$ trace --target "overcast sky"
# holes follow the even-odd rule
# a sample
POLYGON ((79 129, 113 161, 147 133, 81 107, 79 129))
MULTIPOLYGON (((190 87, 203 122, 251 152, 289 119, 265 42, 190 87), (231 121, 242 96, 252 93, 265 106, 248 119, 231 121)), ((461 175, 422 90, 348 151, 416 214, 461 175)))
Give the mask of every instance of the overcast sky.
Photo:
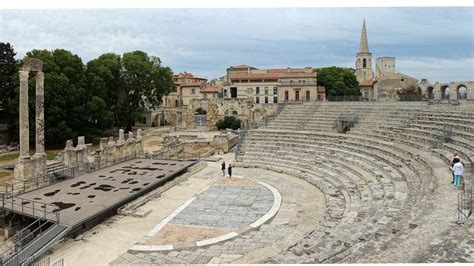
POLYGON ((474 80, 474 7, 458 8, 368 8, 230 9, 159 9, 137 10, 0 10, 0 42, 10 42, 21 59, 29 50, 64 48, 80 56, 85 63, 107 52, 121 53, 136 50, 141 50, 161 58, 163 64, 171 67, 175 73, 186 71, 211 79, 224 75, 226 68, 232 65, 247 64, 258 68, 311 67, 337 66, 354 67, 355 55, 358 51, 362 21, 366 19, 370 50, 374 58, 382 56, 395 56, 397 71, 418 78, 428 78, 431 82, 474 80))

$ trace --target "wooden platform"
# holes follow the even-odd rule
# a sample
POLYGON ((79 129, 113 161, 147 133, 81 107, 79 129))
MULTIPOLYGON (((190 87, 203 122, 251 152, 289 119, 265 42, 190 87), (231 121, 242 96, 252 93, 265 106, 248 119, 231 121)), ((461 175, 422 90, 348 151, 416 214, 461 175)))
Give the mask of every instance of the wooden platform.
POLYGON ((68 180, 46 187, 25 193, 11 199, 5 199, 5 209, 33 217, 40 217, 45 214, 37 209, 44 209, 49 212, 56 207, 61 208, 59 224, 73 228, 110 210, 115 209, 136 198, 152 190, 185 171, 190 166, 195 163, 191 161, 178 161, 143 159, 133 159, 128 161, 68 180), (35 208, 31 207, 36 204, 35 208))

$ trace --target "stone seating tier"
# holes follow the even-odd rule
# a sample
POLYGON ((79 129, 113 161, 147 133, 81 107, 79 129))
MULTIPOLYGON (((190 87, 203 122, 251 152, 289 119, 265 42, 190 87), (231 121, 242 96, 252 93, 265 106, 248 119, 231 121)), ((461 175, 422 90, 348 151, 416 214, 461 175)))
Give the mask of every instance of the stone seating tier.
MULTIPOLYGON (((308 237, 310 238, 305 238, 303 246, 305 245, 309 246, 303 249, 304 250, 314 252, 317 250, 320 254, 319 258, 326 258, 334 256, 337 252, 347 248, 346 246, 352 246, 355 244, 360 244, 358 239, 353 236, 358 236, 363 238, 360 233, 365 231, 359 227, 355 227, 351 225, 350 227, 358 228, 351 233, 346 235, 341 233, 340 228, 333 230, 333 234, 329 234, 333 237, 338 240, 335 242, 331 241, 326 243, 326 247, 332 247, 335 253, 328 252, 327 248, 321 249, 323 247, 313 244, 320 242, 314 240, 321 235, 315 235, 308 237), (341 246, 336 245, 336 243, 340 243, 341 240, 345 245, 341 246), (334 234, 336 236, 332 236, 334 234), (308 243, 312 243, 311 245, 308 243)), ((271 157, 276 152, 271 149, 268 149, 268 144, 264 142, 262 148, 255 148, 258 150, 249 149, 249 154, 246 153, 246 157, 249 156, 248 160, 251 162, 260 162, 264 161, 263 165, 264 164, 274 164, 277 162, 281 165, 282 168, 289 167, 288 164, 290 158, 285 158, 281 161, 275 161, 275 159, 271 157), (251 156, 252 152, 257 152, 257 156, 251 156), (264 156, 258 155, 258 153, 267 153, 264 156)), ((368 230, 365 230, 369 236, 372 233, 382 230, 385 230, 385 226, 392 217, 385 216, 382 211, 379 215, 380 219, 378 223, 372 224, 374 223, 369 223, 368 230), (373 232, 370 230, 376 228, 373 232)), ((347 166, 344 170, 341 167, 341 171, 335 175, 333 174, 330 176, 328 172, 324 172, 324 175, 329 177, 332 181, 332 179, 340 178, 341 174, 348 172, 347 166)), ((301 150, 304 147, 308 147, 308 145, 304 143, 303 147, 292 147, 297 149, 300 153, 295 153, 294 156, 298 156, 298 154, 301 156, 301 150)), ((260 143, 261 141, 259 138, 252 134, 248 140, 254 139, 260 143)), ((281 142, 281 145, 277 145, 277 149, 281 149, 285 142, 281 142)), ((337 166, 342 164, 331 164, 332 167, 339 169, 337 166)), ((295 168, 301 170, 301 161, 295 168)), ((377 191, 377 187, 375 186, 370 187, 373 191, 377 191)), ((346 155, 336 158, 340 159, 346 157, 350 157, 346 155)), ((318 229, 313 232, 325 232, 318 229)), ((323 156, 321 160, 328 157, 326 152, 326 156, 323 156)), ((357 154, 357 150, 353 150, 353 154, 357 154)), ((347 221, 353 221, 353 219, 346 218, 347 221)), ((375 213, 375 209, 368 213, 375 213)), ((369 214, 365 212, 366 213, 359 215, 362 216, 369 214)), ((400 210, 396 208, 392 208, 392 210, 400 210)), ((396 217, 395 213, 392 213, 394 218, 396 217)), ((249 143, 249 147, 252 147, 253 145, 249 143)), ((301 248, 301 244, 296 247, 301 248)), ((268 139, 268 135, 263 135, 267 137, 265 138, 268 139)), ((387 189, 391 186, 386 185, 387 189)), ((368 203, 364 202, 364 206, 368 203)), ((313 147, 319 147, 317 145, 313 147)), ((344 146, 342 150, 345 150, 344 146)), ((338 152, 333 154, 339 154, 338 152)), ((308 171, 306 168, 304 171, 308 171)), ((371 217, 373 215, 367 215, 371 217)), ((300 250, 299 252, 305 252, 300 250)), ((286 146, 291 148, 291 146, 286 146)), ((295 161, 294 159, 290 161, 295 161)), ((402 186, 399 185, 401 189, 402 186)), ((386 214, 390 212, 385 212, 386 214)), ((358 225, 361 220, 359 220, 358 225)), ((328 163, 327 161, 324 163, 328 163)), ((246 144, 247 146, 247 139, 246 144)))

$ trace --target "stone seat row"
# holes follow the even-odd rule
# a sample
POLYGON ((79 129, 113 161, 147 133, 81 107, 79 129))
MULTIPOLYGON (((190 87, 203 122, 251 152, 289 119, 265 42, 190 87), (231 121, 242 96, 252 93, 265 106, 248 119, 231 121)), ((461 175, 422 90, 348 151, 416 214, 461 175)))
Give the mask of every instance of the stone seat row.
MULTIPOLYGON (((340 206, 335 202, 327 204, 330 215, 320 222, 313 231, 315 239, 310 240, 312 252, 319 252, 321 261, 326 257, 334 255, 339 250, 346 249, 349 242, 354 241, 356 242, 358 238, 364 235, 374 234, 378 227, 377 221, 384 220, 385 214, 383 211, 384 206, 382 201, 368 205, 368 201, 365 201, 364 204, 357 203, 350 206, 343 213, 340 206), (327 251, 328 247, 332 251, 327 251), (335 209, 339 211, 330 211, 335 209), (314 241, 316 239, 319 241, 314 241)), ((301 169, 299 166, 293 167, 286 162, 279 164, 270 160, 263 163, 267 166, 271 165, 270 170, 281 169, 285 171, 292 170, 298 173, 301 169)), ((331 171, 327 171, 322 178, 324 178, 323 184, 339 179, 341 174, 331 174, 330 176, 331 171)), ((311 176, 312 179, 316 178, 316 173, 306 169, 304 169, 306 177, 311 176)), ((290 172, 288 174, 298 175, 290 172)), ((308 239, 308 236, 304 238, 308 239)))
MULTIPOLYGON (((302 248, 300 244, 300 246, 297 247, 302 249, 301 253, 306 251, 314 252, 317 250, 316 252, 320 252, 319 261, 323 261, 328 257, 329 257, 335 254, 329 254, 327 249, 321 249, 320 245, 316 244, 321 242, 317 241, 318 237, 315 238, 311 237, 311 241, 305 241, 310 243, 304 243, 302 248), (304 245, 309 245, 305 249, 304 245)), ((350 237, 356 236, 360 236, 360 233, 364 231, 358 230, 360 229, 359 227, 357 231, 356 229, 355 235, 350 234, 338 239, 340 241, 350 239, 350 237)), ((382 224, 391 219, 389 216, 382 216, 386 218, 385 220, 381 218, 382 224)), ((342 242, 345 244, 352 246, 353 244, 358 242, 357 238, 354 238, 355 242, 353 243, 348 243, 344 241, 342 242)), ((289 163, 285 160, 283 163, 282 167, 286 167, 289 163)), ((341 237, 342 236, 338 229, 337 236, 341 237)), ((319 233, 322 231, 320 230, 316 230, 314 231, 319 233)), ((262 153, 263 152, 267 151, 264 149, 262 149, 262 153)), ((370 223, 370 226, 374 226, 374 225, 370 223)), ((330 246, 330 248, 335 248, 332 246, 330 246)), ((264 159, 267 156, 263 156, 264 159)), ((344 248, 340 246, 339 248, 344 248)), ((268 162, 271 163, 272 161, 268 162)), ((371 230, 366 230, 369 231, 371 230)))

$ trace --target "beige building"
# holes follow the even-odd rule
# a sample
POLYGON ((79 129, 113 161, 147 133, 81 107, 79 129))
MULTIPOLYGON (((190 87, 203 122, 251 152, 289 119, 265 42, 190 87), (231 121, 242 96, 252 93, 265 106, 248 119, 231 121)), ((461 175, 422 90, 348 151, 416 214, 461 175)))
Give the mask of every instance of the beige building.
POLYGON ((184 72, 173 76, 173 80, 176 86, 176 91, 167 95, 163 97, 163 106, 167 108, 187 106, 192 99, 200 99, 203 97, 200 92, 202 88, 206 85, 207 79, 195 76, 190 73, 184 72))
POLYGON ((227 74, 224 78, 223 95, 223 99, 252 99, 255 104, 268 104, 288 102, 314 101, 318 100, 324 100, 324 95, 323 88, 320 88, 318 95, 317 80, 317 75, 313 68, 296 68, 274 69, 258 69, 254 67, 246 65, 232 66, 227 69, 227 74))

